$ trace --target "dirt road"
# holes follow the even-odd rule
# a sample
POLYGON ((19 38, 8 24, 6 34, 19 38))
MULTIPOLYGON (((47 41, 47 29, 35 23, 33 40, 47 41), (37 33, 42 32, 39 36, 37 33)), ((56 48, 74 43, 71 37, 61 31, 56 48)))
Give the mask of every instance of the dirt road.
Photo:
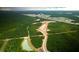
POLYGON ((36 30, 40 32, 43 34, 44 38, 42 41, 42 46, 39 48, 38 49, 39 53, 40 51, 43 52, 47 52, 48 50, 47 49, 47 45, 48 33, 47 34, 48 24, 49 22, 48 21, 44 21, 42 25, 36 30))

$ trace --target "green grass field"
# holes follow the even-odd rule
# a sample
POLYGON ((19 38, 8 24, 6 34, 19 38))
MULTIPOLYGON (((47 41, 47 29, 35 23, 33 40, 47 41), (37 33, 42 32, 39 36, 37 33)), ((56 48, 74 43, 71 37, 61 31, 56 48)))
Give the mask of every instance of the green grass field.
MULTIPOLYGON (((39 37, 35 35, 43 35, 35 30, 41 25, 41 23, 35 24, 31 24, 34 23, 37 18, 33 17, 25 16, 20 14, 12 13, 8 14, 6 13, 2 13, 4 14, 0 14, 0 49, 1 49, 5 41, 5 39, 12 38, 12 39, 8 41, 8 42, 4 48, 4 51, 7 52, 28 52, 23 50, 22 51, 21 44, 23 40, 24 39, 20 39, 19 37, 23 37, 28 36, 27 27, 28 26, 29 26, 29 30, 33 45, 37 48, 39 48, 41 46, 43 37, 39 37), (36 37, 33 37, 34 36, 36 37), (17 38, 19 39, 16 39, 17 38)), ((48 29, 49 27, 50 31, 47 33, 49 34, 48 37, 47 47, 49 51, 56 52, 67 52, 65 51, 69 52, 74 51, 72 52, 79 51, 79 25, 73 25, 60 22, 55 22, 57 23, 49 23, 48 29), (75 31, 77 32, 62 33, 60 32, 67 32, 69 31, 75 31), (56 33, 60 33, 61 34, 56 34, 56 33)), ((70 18, 72 18, 71 15, 70 18)), ((68 17, 69 19, 69 16, 68 17)), ((79 19, 78 20, 79 22, 79 19)))

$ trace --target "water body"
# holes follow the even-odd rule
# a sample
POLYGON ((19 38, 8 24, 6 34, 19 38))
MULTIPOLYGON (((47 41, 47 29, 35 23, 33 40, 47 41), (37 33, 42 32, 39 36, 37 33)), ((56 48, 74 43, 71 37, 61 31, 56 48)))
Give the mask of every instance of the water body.
POLYGON ((24 37, 24 39, 21 45, 23 50, 29 51, 33 51, 33 50, 29 44, 28 40, 29 38, 28 37, 24 37))

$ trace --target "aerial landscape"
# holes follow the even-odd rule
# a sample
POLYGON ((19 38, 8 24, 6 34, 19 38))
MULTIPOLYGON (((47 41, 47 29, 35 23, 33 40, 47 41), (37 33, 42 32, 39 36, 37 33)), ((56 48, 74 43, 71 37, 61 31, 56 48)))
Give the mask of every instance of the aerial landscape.
POLYGON ((0 52, 79 52, 79 11, 63 11, 47 10, 36 10, 38 9, 32 10, 28 10, 30 9, 23 10, 23 7, 20 11, 18 8, 11 8, 9 7, 10 9, 3 7, 5 8, 0 8, 0 52))

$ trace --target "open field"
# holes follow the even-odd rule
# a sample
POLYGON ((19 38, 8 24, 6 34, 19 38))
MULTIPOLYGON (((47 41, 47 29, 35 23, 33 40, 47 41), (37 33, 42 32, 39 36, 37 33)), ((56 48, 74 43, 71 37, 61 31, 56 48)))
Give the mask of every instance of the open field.
MULTIPOLYGON (((68 22, 69 23, 65 22, 61 22, 63 21, 64 18, 64 20, 67 19, 67 21, 70 20, 76 20, 72 22, 77 23, 79 23, 79 12, 77 11, 78 12, 74 12, 71 14, 56 14, 59 12, 55 13, 54 11, 45 12, 41 11, 32 12, 34 11, 29 12, 31 11, 27 12, 29 11, 24 12, 20 11, 22 12, 18 11, 20 12, 4 11, 0 11, 0 51, 9 52, 27 52, 27 50, 23 50, 21 46, 22 40, 23 42, 23 37, 27 37, 28 35, 27 27, 29 26, 28 31, 29 29, 29 34, 33 45, 36 49, 37 48, 41 47, 42 43, 42 39, 44 38, 42 34, 42 33, 39 32, 35 29, 38 29, 41 25, 43 21, 50 21, 49 25, 48 26, 49 31, 48 32, 48 38, 47 45, 47 49, 52 52, 72 52, 72 51, 74 52, 79 51, 79 25, 71 24, 68 22), (48 19, 48 18, 46 19, 38 17, 35 17, 23 15, 24 14, 40 14, 42 13, 46 15, 49 14, 47 15, 51 15, 52 20, 53 18, 55 19, 53 21, 48 19), (77 15, 77 16, 74 15, 78 14, 77 15), (57 21, 55 21, 56 18, 57 21), (60 21, 57 20, 61 19, 60 20, 60 21), (62 18, 59 18, 60 17, 62 18)), ((33 52, 35 51, 30 51, 33 52)))

